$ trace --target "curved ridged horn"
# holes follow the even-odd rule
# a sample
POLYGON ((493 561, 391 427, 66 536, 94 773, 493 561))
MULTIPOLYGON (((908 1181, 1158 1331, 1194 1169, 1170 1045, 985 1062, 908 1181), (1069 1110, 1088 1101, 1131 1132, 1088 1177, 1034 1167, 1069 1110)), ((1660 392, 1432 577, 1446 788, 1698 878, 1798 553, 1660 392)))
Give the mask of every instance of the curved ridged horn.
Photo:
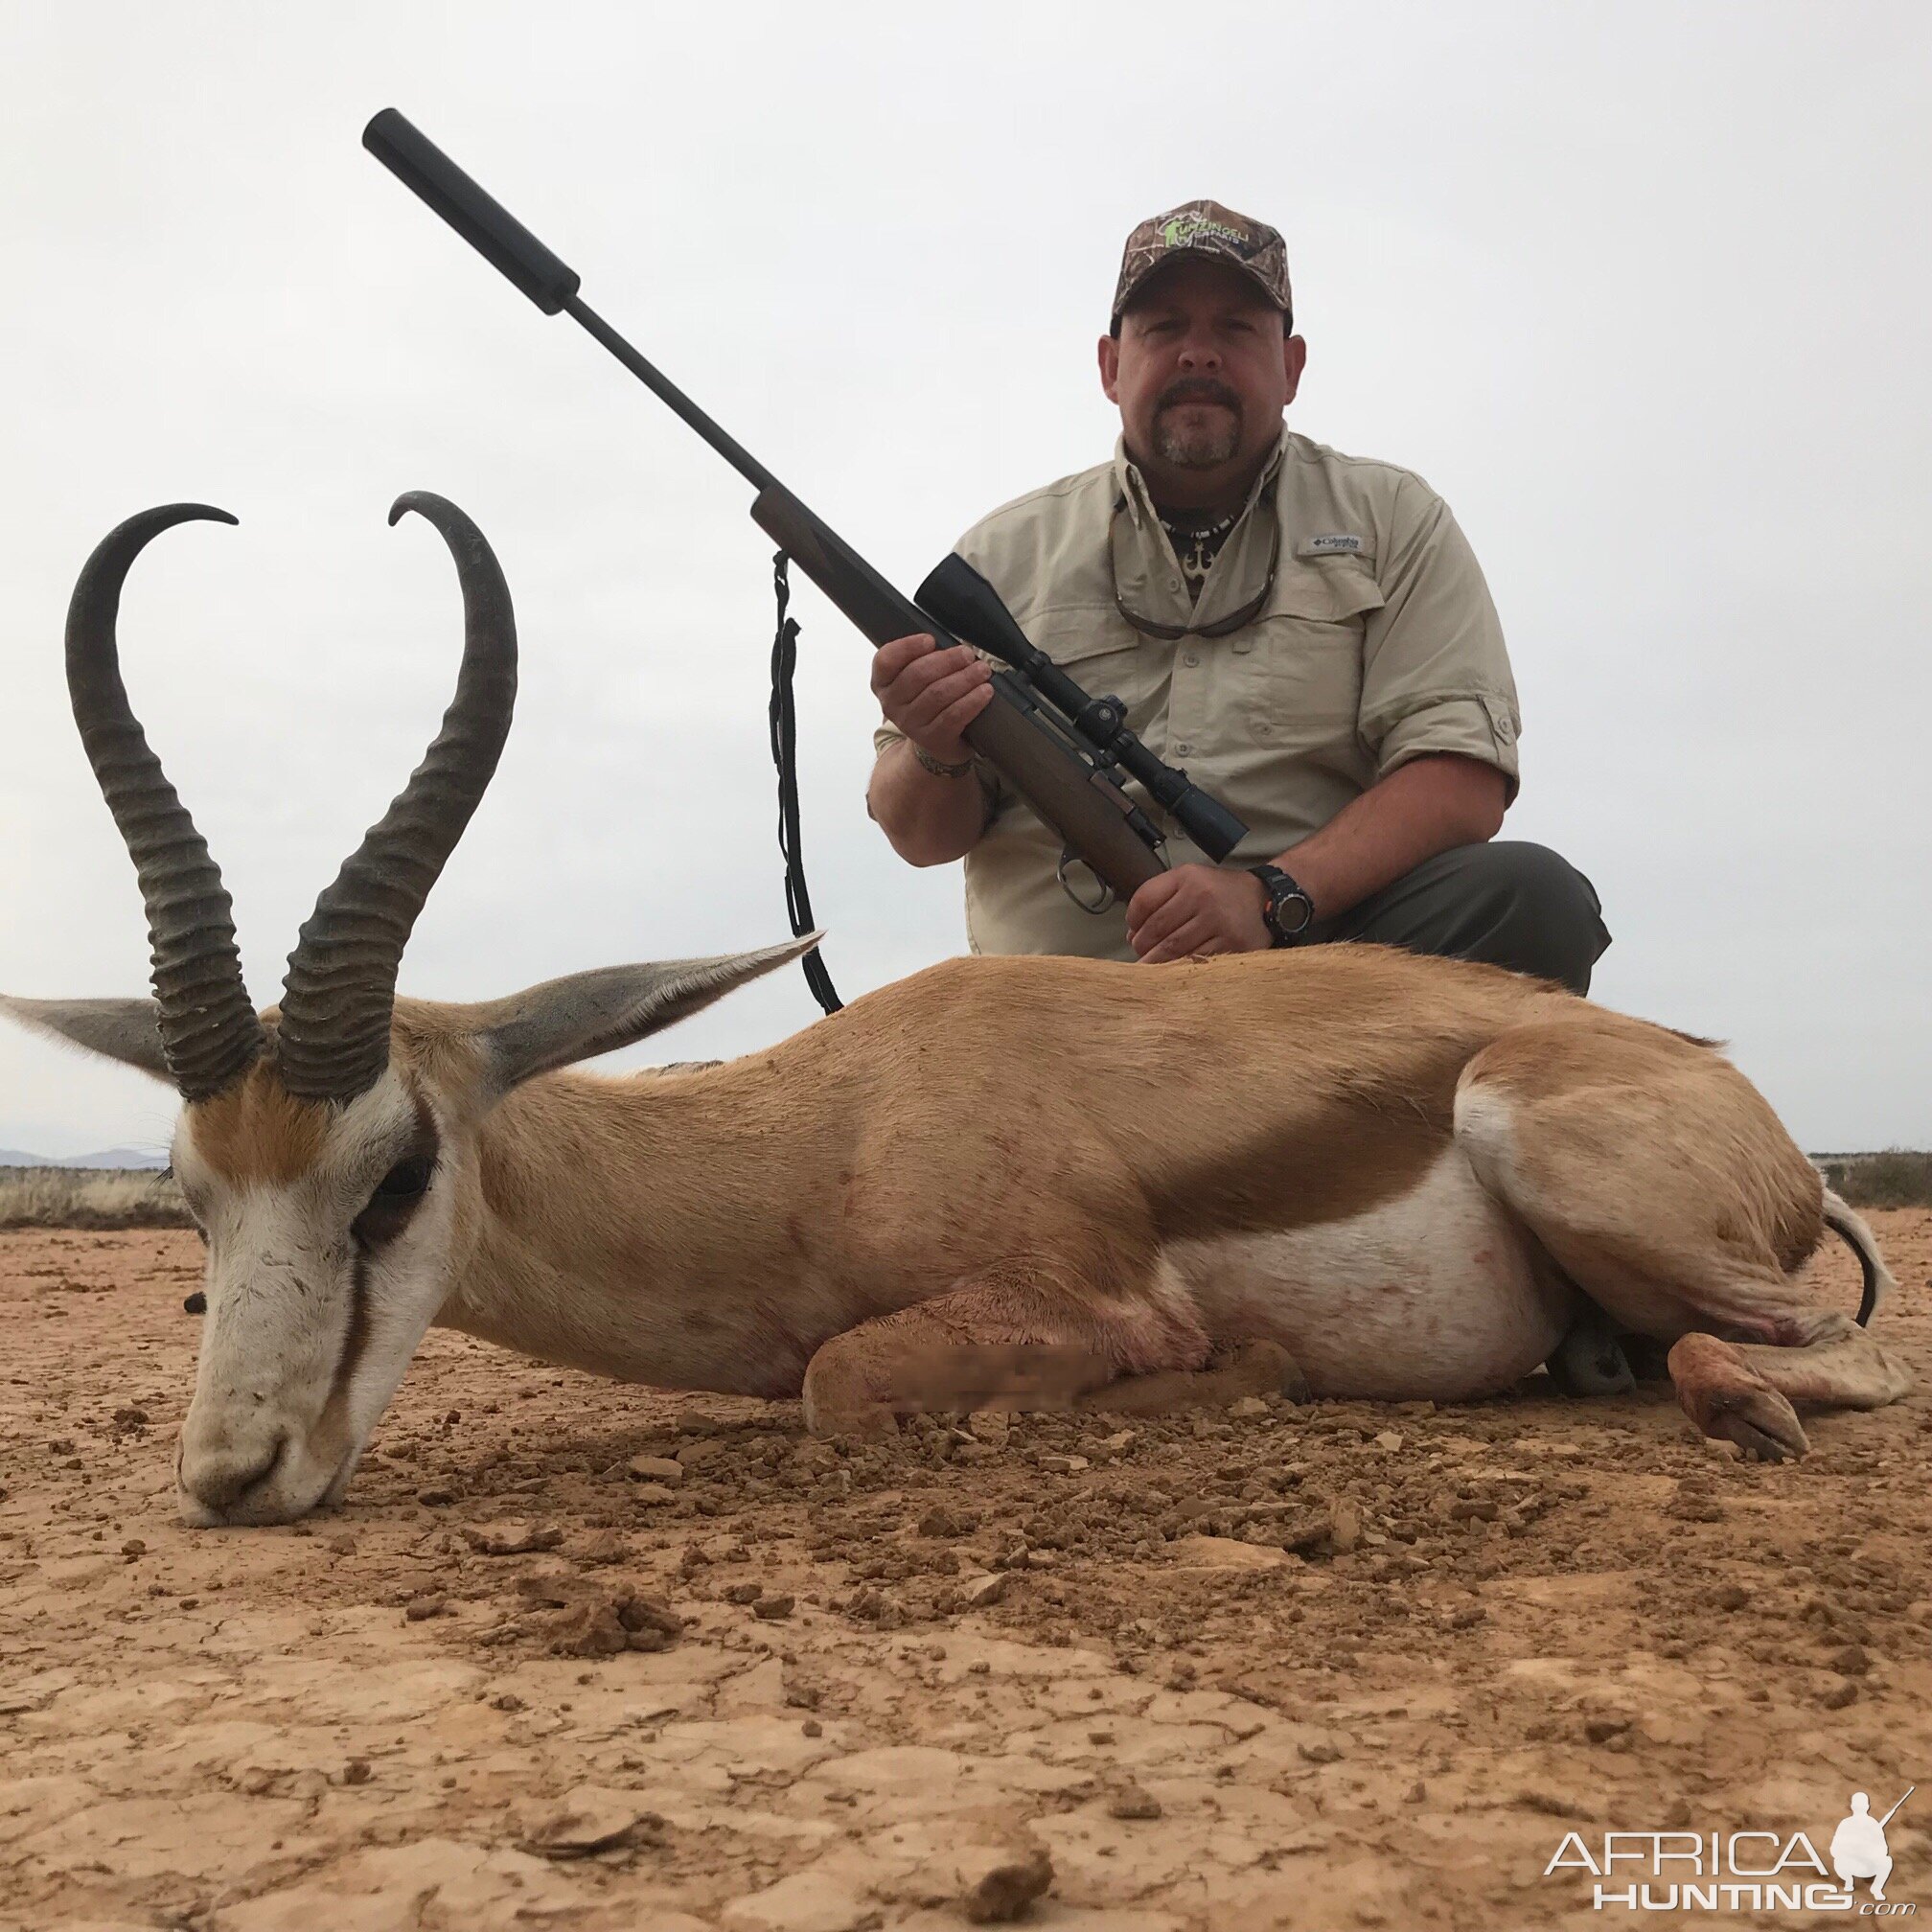
POLYGON ((80 574, 68 610, 66 666, 72 706, 86 752, 137 871, 149 923, 152 975, 164 1057, 184 1100, 205 1100, 234 1081, 263 1052, 265 1038, 243 983, 228 894, 205 843, 163 771, 131 710, 119 668, 116 622, 123 582, 136 556, 159 532, 186 520, 238 521, 218 508, 187 502, 151 509, 121 523, 92 553, 80 574))
POLYGON ((516 633, 510 597, 500 568, 480 532, 455 505, 428 492, 411 492, 396 499, 389 522, 413 510, 437 527, 456 563, 465 610, 465 648, 455 694, 438 735, 404 789, 320 898, 289 958, 278 1038, 282 1077, 288 1092, 304 1099, 345 1101, 372 1087, 387 1066, 395 987, 403 950, 423 904, 489 784, 508 732, 516 690, 516 633))

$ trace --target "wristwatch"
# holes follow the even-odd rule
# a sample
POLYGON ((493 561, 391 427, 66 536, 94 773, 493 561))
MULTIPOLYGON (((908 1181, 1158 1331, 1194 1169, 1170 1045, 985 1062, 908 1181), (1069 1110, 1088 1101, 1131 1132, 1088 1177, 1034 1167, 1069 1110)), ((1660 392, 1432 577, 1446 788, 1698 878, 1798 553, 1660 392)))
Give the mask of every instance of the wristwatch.
POLYGON ((1316 913, 1310 896, 1289 874, 1275 865, 1263 863, 1246 868, 1263 884, 1265 897, 1262 917, 1276 949, 1300 944, 1316 913))

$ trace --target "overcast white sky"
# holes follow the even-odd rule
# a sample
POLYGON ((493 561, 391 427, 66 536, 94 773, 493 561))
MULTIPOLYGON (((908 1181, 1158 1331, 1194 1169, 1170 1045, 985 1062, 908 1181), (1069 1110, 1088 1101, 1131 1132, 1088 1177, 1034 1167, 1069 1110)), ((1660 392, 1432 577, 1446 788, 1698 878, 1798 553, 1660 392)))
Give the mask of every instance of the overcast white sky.
MULTIPOLYGON (((907 588, 990 506, 1108 455, 1117 426, 1092 366, 1126 229, 1149 212, 1210 194, 1284 230, 1311 363, 1290 421, 1320 441, 1417 469, 1452 504, 1484 566, 1510 642, 1525 713, 1524 788, 1506 833, 1557 846, 1596 880, 1615 936, 1596 994, 1620 1008, 1722 1037, 1809 1148, 1932 1143, 1928 603, 1932 12, 1912 5, 768 7, 7 4, 0 4, 0 364, 7 458, 1 474, 0 989, 35 996, 145 991, 146 935, 131 869, 79 748, 60 674, 63 610, 80 562, 114 522, 147 504, 196 497, 242 519, 171 531, 140 561, 123 609, 123 653, 136 707, 230 883, 252 993, 266 1004, 312 899, 411 769, 449 696, 461 630, 451 566, 426 524, 383 525, 394 494, 429 487, 462 503, 494 540, 517 600, 524 661, 518 719, 498 778, 427 908, 402 972, 405 991, 479 998, 582 966, 754 947, 786 932, 766 729, 770 557, 741 480, 564 318, 544 319, 360 150, 367 116, 398 105, 584 274, 586 298, 907 588)), ((958 868, 907 869, 862 813, 873 720, 864 643, 807 587, 798 700, 808 878, 845 998, 964 949, 958 868)), ((49 1153, 167 1138, 167 1090, 0 1029, 0 1144, 49 1153)), ((778 1040, 817 1013, 796 972, 741 994, 633 1057, 727 1055, 778 1040)))

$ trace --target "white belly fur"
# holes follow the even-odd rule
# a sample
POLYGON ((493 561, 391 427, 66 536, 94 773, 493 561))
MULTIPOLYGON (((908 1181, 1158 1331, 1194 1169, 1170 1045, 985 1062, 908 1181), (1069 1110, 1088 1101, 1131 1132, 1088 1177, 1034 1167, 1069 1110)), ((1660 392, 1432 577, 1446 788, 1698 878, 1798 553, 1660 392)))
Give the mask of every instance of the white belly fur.
POLYGON ((1214 1339, 1274 1338, 1292 1353, 1318 1396, 1454 1400, 1498 1392, 1544 1362, 1568 1326, 1578 1299, 1568 1283, 1534 1266, 1521 1232, 1481 1184, 1463 1155, 1452 1145, 1407 1194, 1351 1219, 1293 1230, 1173 1243, 1162 1251, 1214 1339))

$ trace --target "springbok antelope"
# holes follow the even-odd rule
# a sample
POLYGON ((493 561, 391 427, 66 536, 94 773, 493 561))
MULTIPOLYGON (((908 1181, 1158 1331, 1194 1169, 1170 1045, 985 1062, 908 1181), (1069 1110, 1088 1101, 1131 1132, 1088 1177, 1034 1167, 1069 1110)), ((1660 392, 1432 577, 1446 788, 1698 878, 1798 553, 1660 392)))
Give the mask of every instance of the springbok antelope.
POLYGON ((1754 1088, 1711 1046, 1504 971, 1358 945, 1218 957, 1156 969, 1056 957, 958 957, 878 990, 770 1048, 721 1065, 599 1080, 570 1065, 638 1040, 806 952, 817 935, 746 954, 591 971, 478 1005, 398 1000, 394 985, 411 926, 494 770, 513 711, 517 644, 506 584, 481 534, 447 500, 418 493, 399 499, 443 534, 462 582, 467 634, 455 698, 421 768, 319 901, 289 961, 281 1007, 257 1014, 245 993, 220 874, 146 743, 120 678, 114 618, 127 567, 158 531, 225 512, 177 504, 130 518, 95 550, 77 584, 66 637, 70 693, 88 755, 136 865, 152 938, 153 1000, 6 1000, 11 1015, 179 1088, 173 1167, 207 1247, 205 1335, 176 1465, 180 1508, 195 1525, 288 1521, 338 1497, 424 1332, 442 1323, 541 1358, 655 1386, 802 1397, 815 1432, 874 1432, 908 1406, 970 1406, 1006 1370, 1050 1357, 1062 1397, 1096 1402, 1182 1387, 1230 1345, 1247 1352, 1226 1375, 1300 1373, 1316 1394, 1457 1400, 1501 1390, 1543 1361, 1591 1303, 1625 1329, 1667 1343, 1678 1397, 1702 1430, 1774 1459, 1806 1448, 1792 1402, 1876 1407, 1903 1393, 1907 1376, 1848 1316, 1807 1304, 1793 1277, 1830 1225, 1860 1255, 1869 1307, 1890 1281, 1870 1232, 1804 1159, 1754 1088))

